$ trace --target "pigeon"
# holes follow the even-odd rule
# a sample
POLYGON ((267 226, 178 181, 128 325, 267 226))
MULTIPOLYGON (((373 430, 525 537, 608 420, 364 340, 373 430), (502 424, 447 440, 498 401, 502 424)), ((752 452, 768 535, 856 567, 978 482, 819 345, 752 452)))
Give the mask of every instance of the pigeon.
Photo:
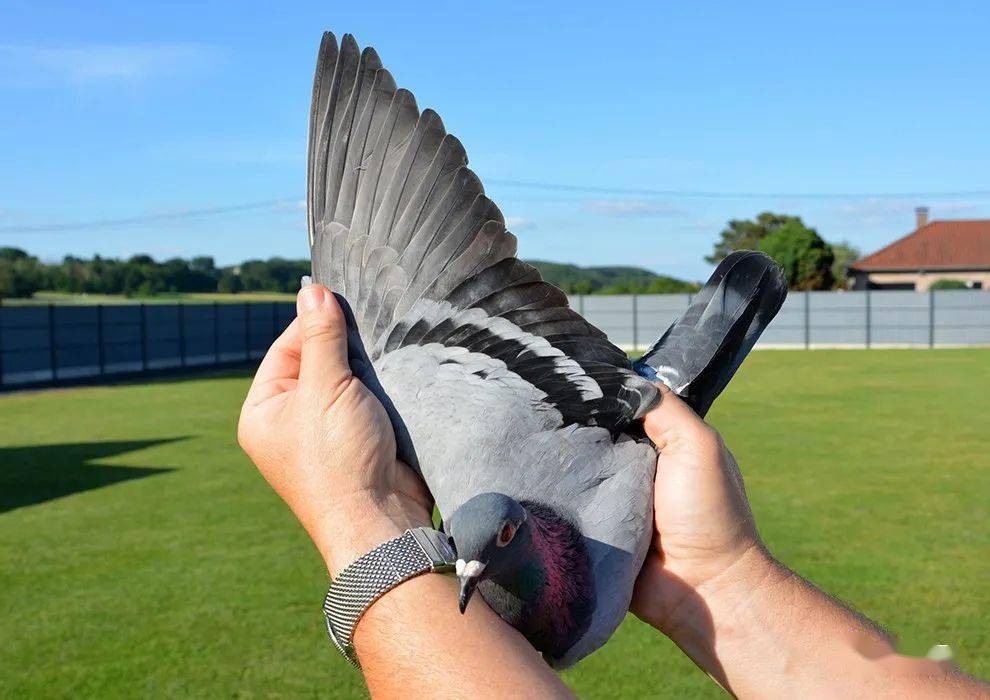
POLYGON ((422 476, 441 516, 443 530, 457 554, 460 610, 477 591, 497 614, 520 631, 554 668, 566 668, 605 644, 624 617, 653 533, 652 501, 657 452, 635 422, 660 400, 656 380, 668 383, 703 415, 778 309, 785 293, 778 267, 762 254, 742 253, 727 257, 685 314, 636 365, 598 329, 569 307, 566 293, 542 280, 536 269, 516 258, 516 239, 468 163, 464 148, 432 109, 420 110, 412 93, 398 86, 372 47, 360 48, 351 34, 339 41, 329 32, 323 35, 315 72, 308 142, 307 213, 313 280, 332 289, 346 314, 350 370, 382 401, 395 429, 398 457, 422 476))

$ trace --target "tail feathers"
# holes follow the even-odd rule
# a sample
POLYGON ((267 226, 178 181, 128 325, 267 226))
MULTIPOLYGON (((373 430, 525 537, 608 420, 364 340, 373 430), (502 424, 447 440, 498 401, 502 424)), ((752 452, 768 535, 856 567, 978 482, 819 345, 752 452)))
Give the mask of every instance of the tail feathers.
POLYGON ((779 267, 767 254, 751 251, 737 251, 725 258, 682 316, 675 322, 633 366, 639 374, 653 381, 661 381, 686 400, 700 416, 704 416, 781 307, 787 292, 787 284, 779 267))

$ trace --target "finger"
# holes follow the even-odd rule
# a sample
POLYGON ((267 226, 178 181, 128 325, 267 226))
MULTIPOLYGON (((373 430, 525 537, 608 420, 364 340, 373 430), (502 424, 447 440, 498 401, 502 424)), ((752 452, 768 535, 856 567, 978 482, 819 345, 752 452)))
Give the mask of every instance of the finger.
POLYGON ((661 396, 659 403, 644 416, 643 421, 644 431, 657 447, 662 450, 677 437, 699 436, 707 433, 711 430, 703 420, 678 396, 666 385, 657 383, 661 396))
POLYGON ((327 395, 351 375, 347 357, 347 330, 344 314, 334 295, 323 285, 310 284, 301 290, 297 298, 297 309, 301 340, 300 350, 301 354, 299 373, 300 386, 321 395, 327 395))
POLYGON ((278 338, 273 342, 259 366, 247 396, 246 402, 255 405, 288 387, 293 385, 299 374, 301 337, 299 319, 294 319, 278 338))

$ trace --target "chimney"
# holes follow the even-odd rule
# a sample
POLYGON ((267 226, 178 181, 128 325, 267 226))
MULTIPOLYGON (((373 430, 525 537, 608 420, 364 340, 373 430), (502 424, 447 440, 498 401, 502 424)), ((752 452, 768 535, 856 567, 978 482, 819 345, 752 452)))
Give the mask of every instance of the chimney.
POLYGON ((925 206, 920 206, 915 208, 916 220, 916 229, 920 229, 928 224, 929 220, 929 207, 925 206))

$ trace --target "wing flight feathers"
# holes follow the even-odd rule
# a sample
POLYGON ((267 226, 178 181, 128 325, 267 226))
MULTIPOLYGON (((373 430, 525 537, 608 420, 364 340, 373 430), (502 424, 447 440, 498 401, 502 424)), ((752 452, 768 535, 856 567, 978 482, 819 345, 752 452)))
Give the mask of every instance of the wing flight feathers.
POLYGON ((323 35, 314 81, 308 152, 307 213, 314 279, 346 297, 362 340, 372 360, 403 345, 436 342, 490 355, 543 391, 568 421, 601 425, 618 432, 655 398, 655 388, 632 371, 628 358, 599 331, 568 308, 566 294, 543 280, 533 267, 515 258, 516 244, 498 207, 486 196, 481 181, 469 167, 464 147, 446 131, 440 116, 428 109, 421 112, 412 93, 398 87, 373 48, 360 49, 351 35, 344 35, 339 45, 331 33, 323 35))

